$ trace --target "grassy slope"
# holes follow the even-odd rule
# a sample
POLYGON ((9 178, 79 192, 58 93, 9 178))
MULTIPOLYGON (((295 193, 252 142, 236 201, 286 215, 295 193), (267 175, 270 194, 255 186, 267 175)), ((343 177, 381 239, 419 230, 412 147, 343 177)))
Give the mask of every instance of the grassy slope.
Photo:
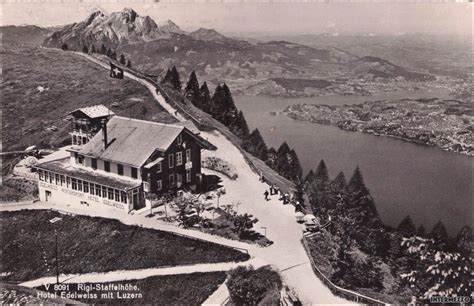
MULTIPOLYGON (((209 273, 200 273, 160 276, 156 276, 138 280, 131 280, 106 283, 101 284, 112 284, 135 285, 138 287, 138 291, 127 291, 131 293, 141 293, 144 297, 129 299, 116 299, 117 291, 112 291, 115 298, 109 299, 102 299, 100 295, 107 291, 99 291, 93 290, 89 293, 97 294, 98 299, 77 299, 78 301, 90 304, 109 304, 120 305, 124 304, 147 305, 200 305, 223 283, 226 277, 226 272, 213 272, 209 273)), ((77 291, 76 284, 71 284, 69 292, 76 292, 84 295, 85 291, 77 291)), ((40 287, 41 291, 46 289, 44 287, 40 287)), ((118 291, 122 294, 123 291, 118 291)), ((50 287, 50 290, 54 288, 50 287)))
POLYGON ((60 272, 65 274, 76 273, 102 272, 116 270, 126 270, 156 267, 247 260, 249 256, 233 249, 215 244, 186 238, 165 232, 126 225, 116 220, 79 216, 68 216, 49 211, 32 211, 25 210, 17 212, 1 212, 0 217, 2 228, 1 254, 2 262, 0 273, 7 272, 12 272, 11 276, 1 277, 7 281, 25 281, 49 275, 54 275, 55 237, 54 232, 55 226, 59 233, 58 240, 60 255, 60 272), (64 219, 52 225, 49 220, 58 216, 64 219))
POLYGON ((2 55, 3 73, 0 86, 2 92, 3 102, 2 138, 4 151, 19 149, 35 144, 40 147, 56 147, 68 141, 69 122, 62 119, 71 111, 77 108, 99 104, 108 105, 108 86, 110 81, 110 101, 119 103, 118 107, 112 108, 116 114, 128 116, 130 106, 134 118, 159 121, 163 120, 174 121, 172 117, 168 114, 154 101, 152 96, 146 88, 136 82, 127 79, 121 80, 109 78, 107 71, 90 62, 85 59, 60 50, 49 50, 38 47, 30 47, 23 45, 3 44, 1 51, 2 55), (45 128, 52 125, 58 126, 58 131, 54 132, 45 130, 45 128), (49 89, 41 93, 37 89, 38 85, 49 89))

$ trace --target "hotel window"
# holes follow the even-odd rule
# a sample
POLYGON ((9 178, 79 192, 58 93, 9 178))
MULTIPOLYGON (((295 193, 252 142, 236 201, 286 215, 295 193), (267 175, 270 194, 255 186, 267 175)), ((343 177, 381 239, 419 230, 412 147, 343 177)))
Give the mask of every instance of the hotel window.
POLYGON ((169 185, 172 186, 174 185, 174 174, 170 174, 169 177, 169 185))
POLYGON ((127 203, 127 195, 124 191, 120 191, 121 198, 121 202, 123 203, 127 203))
POLYGON ((179 134, 177 138, 177 144, 180 145, 182 144, 182 134, 179 134))
POLYGON ((84 157, 81 155, 77 155, 77 163, 83 165, 84 163, 84 157))
POLYGON ((191 182, 191 169, 187 169, 186 172, 186 182, 189 182, 187 183, 191 182))
POLYGON ((131 174, 132 178, 136 179, 138 177, 138 173, 137 168, 133 167, 131 167, 131 174))
POLYGON ((191 161, 191 151, 192 150, 188 149, 186 151, 186 163, 191 161))
POLYGON ((89 193, 89 183, 84 181, 83 184, 83 189, 84 193, 89 193))
POLYGON ((119 175, 123 175, 123 165, 121 164, 117 164, 117 172, 119 175))
POLYGON ((108 161, 104 161, 104 169, 106 172, 110 172, 110 162, 108 161))
POLYGON ((116 202, 120 202, 120 194, 119 190, 116 190, 115 188, 115 200, 116 202))
POLYGON ((60 184, 60 179, 59 174, 55 174, 55 184, 58 185, 60 184))
POLYGON ((82 187, 83 185, 82 182, 83 184, 82 180, 78 180, 78 191, 82 191, 82 187))
POLYGON ((49 178, 49 174, 46 170, 44 173, 44 178, 45 182, 48 182, 49 178))
POLYGON ((94 195, 95 187, 94 183, 90 183, 90 190, 89 191, 91 195, 94 195))
POLYGON ((108 199, 113 200, 114 200, 114 189, 112 188, 108 188, 108 199))
POLYGON ((66 177, 66 186, 68 189, 71 185, 71 178, 70 177, 66 177))
POLYGON ((162 171, 162 163, 160 162, 157 163, 156 171, 157 173, 161 173, 162 171))
POLYGON ((51 183, 52 185, 54 178, 54 174, 53 173, 49 173, 49 183, 51 183))
POLYGON ((101 186, 96 184, 95 187, 95 194, 100 197, 101 197, 101 186))
POLYGON ((72 183, 72 188, 73 190, 77 190, 77 180, 73 178, 71 179, 72 183))
POLYGON ((102 187, 102 196, 103 198, 107 198, 107 187, 103 186, 102 187))
POLYGON ((162 190, 162 180, 158 180, 157 183, 157 190, 160 191, 162 190))
POLYGON ((176 155, 176 164, 177 166, 182 165, 183 161, 183 157, 182 154, 183 156, 182 152, 177 152, 176 155))
POLYGON ((97 169, 97 160, 96 158, 92 158, 91 161, 91 165, 93 169, 97 169))
POLYGON ((65 176, 64 175, 60 175, 60 185, 63 186, 65 185, 65 176))
POLYGON ((177 180, 177 185, 180 187, 182 184, 182 176, 181 174, 177 174, 176 176, 177 180))
POLYGON ((173 168, 174 166, 174 156, 175 155, 172 154, 168 155, 168 158, 169 168, 173 168))
POLYGON ((40 181, 43 181, 44 179, 44 174, 42 170, 38 170, 38 176, 40 181))

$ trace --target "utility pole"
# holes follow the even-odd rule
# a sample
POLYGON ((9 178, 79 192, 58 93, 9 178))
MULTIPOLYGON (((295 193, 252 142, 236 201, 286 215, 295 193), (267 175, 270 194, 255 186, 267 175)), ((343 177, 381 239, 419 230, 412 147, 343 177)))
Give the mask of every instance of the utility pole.
POLYGON ((56 250, 55 254, 56 260, 56 283, 59 284, 59 269, 58 252, 58 240, 57 231, 55 228, 55 242, 56 250))

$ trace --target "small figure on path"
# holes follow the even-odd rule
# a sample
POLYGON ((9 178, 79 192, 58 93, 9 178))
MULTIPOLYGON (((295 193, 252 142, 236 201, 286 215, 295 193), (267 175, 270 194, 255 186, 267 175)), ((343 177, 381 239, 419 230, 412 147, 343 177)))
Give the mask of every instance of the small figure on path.
POLYGON ((270 200, 268 198, 269 193, 268 190, 265 190, 264 195, 266 201, 270 200))

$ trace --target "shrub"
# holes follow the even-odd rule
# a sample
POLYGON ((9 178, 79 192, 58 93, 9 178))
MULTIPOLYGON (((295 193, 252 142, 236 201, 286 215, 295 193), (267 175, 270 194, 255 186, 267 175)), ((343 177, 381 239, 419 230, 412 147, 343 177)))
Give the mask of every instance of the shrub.
POLYGON ((236 168, 228 162, 216 157, 205 157, 202 161, 202 167, 221 173, 225 175, 232 180, 236 180, 238 176, 236 168))
POLYGON ((281 290, 282 284, 279 274, 267 265, 256 270, 251 266, 249 267, 239 267, 231 271, 229 277, 227 284, 232 302, 238 305, 254 305, 262 301, 269 292, 276 290, 281 290))

